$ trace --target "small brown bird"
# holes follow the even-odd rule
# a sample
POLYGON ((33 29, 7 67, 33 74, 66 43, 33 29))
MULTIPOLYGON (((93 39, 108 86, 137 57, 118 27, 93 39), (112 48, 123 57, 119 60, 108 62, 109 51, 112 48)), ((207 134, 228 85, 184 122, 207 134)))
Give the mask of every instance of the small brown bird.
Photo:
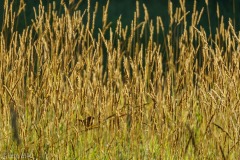
POLYGON ((90 116, 88 116, 88 117, 82 120, 81 119, 79 120, 86 128, 87 126, 87 128, 92 126, 93 124, 94 117, 90 116))

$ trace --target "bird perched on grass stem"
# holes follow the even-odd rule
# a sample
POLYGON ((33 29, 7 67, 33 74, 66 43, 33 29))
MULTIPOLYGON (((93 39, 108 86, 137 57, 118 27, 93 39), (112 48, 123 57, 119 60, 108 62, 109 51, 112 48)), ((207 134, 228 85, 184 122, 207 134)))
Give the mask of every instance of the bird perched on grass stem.
POLYGON ((86 117, 88 118, 83 119, 79 119, 80 122, 86 127, 87 127, 87 128, 92 126, 93 124, 94 117, 90 116, 86 117))

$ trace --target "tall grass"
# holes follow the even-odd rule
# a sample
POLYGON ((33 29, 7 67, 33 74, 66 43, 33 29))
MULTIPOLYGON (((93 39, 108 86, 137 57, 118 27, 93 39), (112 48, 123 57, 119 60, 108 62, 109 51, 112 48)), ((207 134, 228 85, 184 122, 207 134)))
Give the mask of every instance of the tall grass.
POLYGON ((161 17, 156 17, 155 21, 149 19, 147 7, 136 2, 137 9, 134 13, 134 18, 129 26, 122 26, 121 16, 116 23, 116 28, 111 28, 111 23, 107 20, 109 2, 104 7, 102 28, 95 28, 95 21, 98 5, 90 13, 90 3, 85 11, 72 11, 63 3, 64 15, 57 14, 54 2, 49 6, 48 13, 41 4, 35 11, 35 18, 29 26, 20 34, 14 29, 17 17, 6 0, 3 28, 0 37, 0 105, 0 122, 1 130, 0 156, 7 158, 11 156, 17 158, 21 156, 37 159, 173 159, 232 159, 239 158, 240 107, 240 75, 239 71, 240 53, 240 34, 235 31, 230 19, 227 25, 223 23, 223 16, 219 17, 219 25, 215 35, 207 35, 204 28, 199 25, 202 13, 208 11, 208 6, 200 11, 196 10, 197 0, 191 12, 187 11, 185 7, 185 1, 180 0, 180 8, 173 8, 170 0, 168 7, 170 19, 169 28, 165 29, 161 17), (140 10, 144 10, 145 17, 142 22, 139 18, 140 10), (186 20, 186 16, 192 16, 192 21, 189 25, 186 20), (160 36, 164 38, 163 42, 159 41, 160 36), (88 22, 83 23, 86 17, 88 22), (93 36, 97 31, 97 37, 93 36))

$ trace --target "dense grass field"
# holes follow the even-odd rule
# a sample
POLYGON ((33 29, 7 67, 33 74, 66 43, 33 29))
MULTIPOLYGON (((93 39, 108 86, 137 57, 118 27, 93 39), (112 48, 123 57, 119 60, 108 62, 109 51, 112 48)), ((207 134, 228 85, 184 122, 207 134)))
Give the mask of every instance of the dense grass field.
POLYGON ((123 27, 120 16, 117 22, 108 22, 108 3, 103 7, 102 28, 95 28, 95 18, 99 7, 97 3, 90 11, 90 5, 83 11, 71 11, 66 7, 63 15, 58 15, 53 2, 48 12, 40 5, 31 24, 21 34, 14 30, 19 12, 25 12, 21 7, 17 13, 12 12, 12 5, 5 5, 3 28, 0 35, 0 141, 0 158, 11 159, 27 158, 38 159, 185 159, 240 159, 240 70, 240 32, 234 29, 234 24, 230 18, 228 24, 224 24, 224 17, 217 8, 218 26, 215 34, 206 34, 206 29, 199 24, 203 12, 209 12, 207 7, 200 11, 196 10, 196 0, 191 11, 186 10, 185 3, 181 0, 179 8, 173 8, 171 2, 167 3, 170 20, 167 29, 161 17, 155 17, 155 20, 149 19, 148 10, 144 4, 140 4, 136 0, 136 10, 131 24, 123 27), (139 19, 139 13, 144 13, 144 20, 139 19), (186 19, 189 15, 193 20, 189 23, 186 19), (116 27, 110 27, 114 23, 116 27))

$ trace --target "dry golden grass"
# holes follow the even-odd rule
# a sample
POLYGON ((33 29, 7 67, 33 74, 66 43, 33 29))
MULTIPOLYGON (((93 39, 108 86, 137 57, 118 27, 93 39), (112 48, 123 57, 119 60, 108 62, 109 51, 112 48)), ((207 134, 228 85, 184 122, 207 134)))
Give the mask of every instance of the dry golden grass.
POLYGON ((226 27, 223 23, 223 18, 219 17, 219 27, 214 35, 208 36, 203 27, 198 25, 204 10, 196 11, 196 1, 192 12, 186 11, 184 1, 180 1, 181 7, 174 9, 169 0, 169 14, 170 18, 169 29, 165 29, 161 17, 156 17, 156 23, 148 17, 148 9, 137 2, 137 9, 133 20, 130 26, 122 26, 120 16, 115 28, 111 28, 111 24, 107 19, 109 2, 104 8, 102 29, 95 28, 94 21, 97 13, 98 3, 93 13, 89 12, 90 4, 86 11, 70 11, 65 5, 65 15, 59 16, 52 4, 50 12, 46 13, 41 5, 36 12, 34 22, 20 34, 14 31, 16 18, 10 6, 6 5, 4 26, 0 36, 0 105, 0 123, 1 131, 0 156, 7 158, 21 156, 37 159, 200 159, 239 159, 240 105, 240 33, 236 33, 230 19, 226 27), (143 8, 145 16, 144 20, 140 22, 139 15, 143 8), (187 24, 185 16, 192 16, 192 24, 187 24), (164 37, 164 42, 160 43, 159 37, 164 37), (87 17, 87 23, 83 23, 83 17, 87 17), (93 36, 97 32, 98 37, 93 36))

